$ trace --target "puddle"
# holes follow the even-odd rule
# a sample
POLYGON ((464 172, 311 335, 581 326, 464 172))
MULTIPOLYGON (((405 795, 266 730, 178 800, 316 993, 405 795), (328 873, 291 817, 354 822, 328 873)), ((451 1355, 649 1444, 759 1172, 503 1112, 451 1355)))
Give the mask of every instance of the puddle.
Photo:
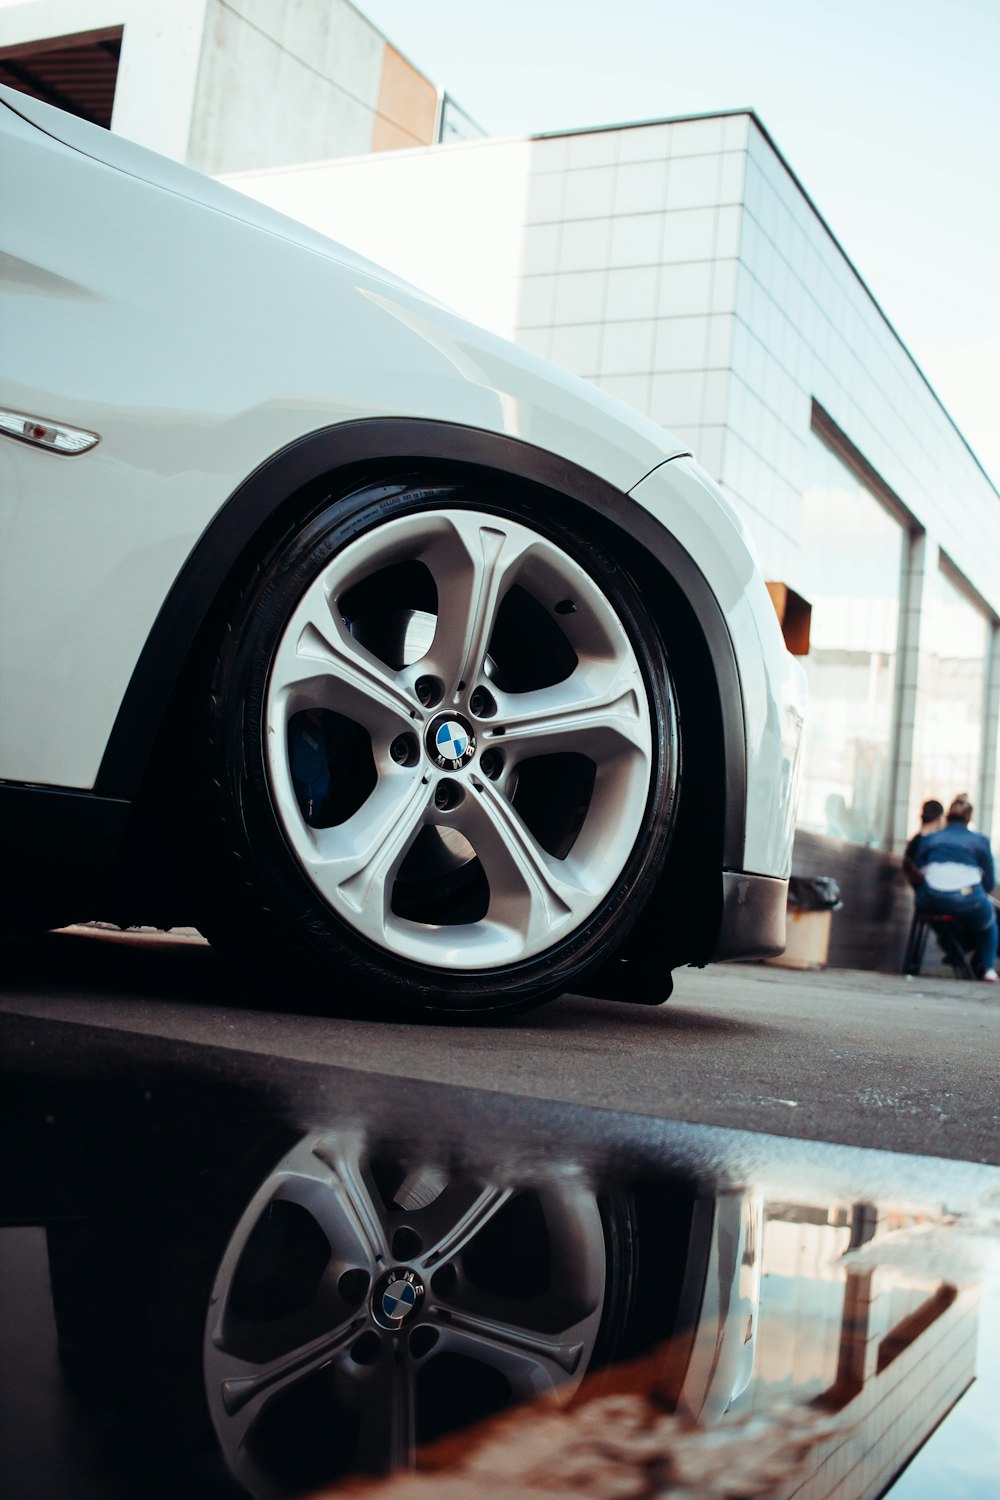
POLYGON ((52 1072, 28 1033, 4 1065, 0 1202, 0 1405, 5 1433, 0 1490, 18 1500, 259 1497, 354 1493, 406 1497, 728 1497, 981 1497, 994 1493, 1000 1450, 995 1413, 1000 1387, 1000 1170, 724 1131, 311 1066, 144 1041, 139 1053, 52 1072))

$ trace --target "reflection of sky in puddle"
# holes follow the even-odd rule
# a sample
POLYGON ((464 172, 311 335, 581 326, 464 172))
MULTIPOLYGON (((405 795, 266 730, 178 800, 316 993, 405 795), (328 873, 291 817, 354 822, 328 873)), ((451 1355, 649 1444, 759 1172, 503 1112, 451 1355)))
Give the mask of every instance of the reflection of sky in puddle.
POLYGON ((979 1316, 976 1380, 892 1488, 893 1500, 978 1500, 997 1494, 1000 1487, 1000 1422, 998 1418, 998 1396, 1000 1392, 1000 1247, 994 1245, 986 1267, 979 1316))

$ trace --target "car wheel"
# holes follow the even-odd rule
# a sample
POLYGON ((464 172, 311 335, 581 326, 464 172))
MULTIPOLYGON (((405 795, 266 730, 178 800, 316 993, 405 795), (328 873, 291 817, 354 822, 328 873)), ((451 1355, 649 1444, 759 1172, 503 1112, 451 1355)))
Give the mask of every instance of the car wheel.
POLYGON ((348 1475, 411 1467, 418 1450, 446 1434, 540 1396, 571 1394, 590 1370, 613 1356, 629 1310, 635 1242, 627 1194, 605 1201, 577 1174, 565 1173, 533 1185, 509 1185, 431 1163, 405 1164, 393 1150, 369 1150, 342 1137, 315 1135, 301 1140, 262 1184, 235 1227, 214 1282, 204 1342, 205 1389, 212 1422, 230 1472, 259 1500, 314 1489, 348 1475))
POLYGON ((345 985, 428 1010, 467 1013, 523 1008, 569 988, 619 943, 649 897, 666 858, 678 788, 680 759, 675 701, 665 649, 649 612, 616 560, 540 503, 517 505, 490 487, 410 485, 370 488, 324 507, 277 542, 255 571, 225 632, 210 692, 210 776, 224 837, 223 907, 214 924, 256 954, 269 944, 287 975, 290 958, 308 956, 332 1007, 345 985))

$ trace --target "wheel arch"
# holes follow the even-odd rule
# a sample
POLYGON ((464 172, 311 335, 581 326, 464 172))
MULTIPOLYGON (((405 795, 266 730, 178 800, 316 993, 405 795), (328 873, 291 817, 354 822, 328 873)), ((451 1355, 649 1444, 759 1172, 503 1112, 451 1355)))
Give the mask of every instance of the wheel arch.
POLYGON ((605 546, 634 578, 667 643, 686 737, 700 740, 697 757, 687 752, 677 833, 688 868, 686 879, 649 905, 663 915, 677 899, 687 906, 693 868, 715 882, 697 927, 705 927, 680 961, 708 957, 721 913, 716 897, 721 870, 741 868, 745 820, 746 751, 740 682, 735 654, 722 610, 695 560, 639 502, 586 469, 522 441, 488 431, 431 421, 389 418, 346 423, 311 433, 271 456, 237 487, 198 540, 163 604, 139 658, 112 729, 94 789, 99 796, 130 799, 141 806, 160 746, 185 703, 186 683, 217 618, 270 537, 299 509, 305 514, 334 488, 344 491, 393 478, 432 476, 438 481, 483 477, 516 482, 535 497, 585 514, 605 546))

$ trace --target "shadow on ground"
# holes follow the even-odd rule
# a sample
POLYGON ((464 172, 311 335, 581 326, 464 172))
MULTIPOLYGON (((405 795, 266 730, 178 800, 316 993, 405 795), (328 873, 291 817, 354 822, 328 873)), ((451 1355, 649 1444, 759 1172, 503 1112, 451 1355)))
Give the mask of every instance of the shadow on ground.
POLYGON ((768 1027, 742 1018, 693 1010, 680 1004, 628 1005, 577 995, 564 995, 532 1011, 508 1017, 426 1016, 372 1002, 362 994, 309 993, 301 984, 282 989, 271 979, 237 965, 196 936, 79 927, 5 941, 3 952, 3 987, 9 994, 38 995, 67 990, 91 1002, 166 1000, 190 1005, 357 1021, 381 1021, 423 1027, 521 1029, 541 1036, 586 1030, 587 1041, 600 1048, 606 1036, 619 1031, 624 1020, 638 1032, 752 1037, 766 1034, 768 1027))

